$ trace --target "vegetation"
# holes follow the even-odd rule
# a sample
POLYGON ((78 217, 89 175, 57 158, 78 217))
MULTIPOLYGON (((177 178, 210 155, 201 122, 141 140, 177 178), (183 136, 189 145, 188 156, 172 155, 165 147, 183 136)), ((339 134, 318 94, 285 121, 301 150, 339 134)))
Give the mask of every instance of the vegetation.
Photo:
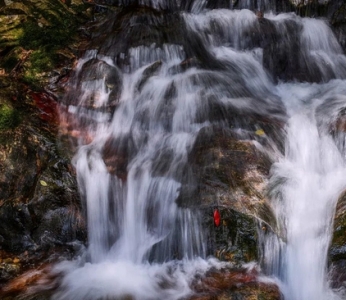
POLYGON ((38 76, 44 72, 51 70, 57 62, 57 58, 55 53, 53 52, 47 52, 43 50, 37 50, 32 52, 28 59, 27 63, 27 67, 23 75, 23 80, 27 83, 34 86, 38 84, 38 80, 39 80, 38 76))
POLYGON ((16 2, 3 8, 0 7, 0 33, 7 33, 0 38, 0 68, 2 68, 9 74, 14 75, 19 79, 23 79, 33 90, 45 83, 45 78, 49 76, 48 72, 58 67, 62 64, 67 64, 63 57, 58 54, 59 50, 65 49, 75 41, 78 26, 85 16, 86 6, 82 2, 68 7, 59 1, 50 1, 30 2, 26 1, 19 4, 16 2), (16 11, 16 18, 10 19, 1 16, 7 15, 9 11, 16 11))
POLYGON ((12 129, 19 125, 20 119, 20 117, 18 111, 6 104, 2 104, 1 106, 0 104, 0 130, 12 129))

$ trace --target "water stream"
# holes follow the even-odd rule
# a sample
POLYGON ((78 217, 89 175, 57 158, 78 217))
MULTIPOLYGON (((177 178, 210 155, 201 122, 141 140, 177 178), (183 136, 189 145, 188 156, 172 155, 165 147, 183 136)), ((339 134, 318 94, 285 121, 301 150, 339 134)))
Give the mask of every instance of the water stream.
POLYGON ((337 113, 340 103, 334 103, 345 100, 343 86, 343 81, 334 81, 327 84, 319 85, 314 84, 288 85, 282 85, 278 88, 284 93, 282 99, 286 101, 290 117, 287 126, 287 137, 284 157, 272 166, 271 188, 272 198, 277 217, 280 223, 285 242, 281 241, 275 246, 269 244, 273 241, 268 240, 268 261, 275 265, 276 274, 283 282, 282 289, 286 299, 298 300, 317 299, 341 299, 328 288, 327 256, 331 235, 336 203, 340 194, 345 188, 345 179, 346 172, 344 156, 345 149, 339 149, 325 126, 330 123, 325 119, 332 117, 328 111, 328 107, 334 106, 331 110, 337 113), (281 253, 272 253, 279 250, 281 253))
MULTIPOLYGON (((211 267, 222 268, 224 264, 207 258, 206 239, 198 210, 181 207, 176 203, 184 180, 189 155, 199 132, 204 127, 214 125, 246 130, 243 120, 231 121, 212 117, 212 105, 225 109, 263 116, 283 122, 286 134, 285 151, 280 152, 269 137, 264 147, 277 159, 272 167, 269 185, 272 206, 278 220, 279 230, 263 240, 263 268, 268 276, 276 276, 286 300, 321 300, 340 299, 328 286, 327 256, 336 201, 346 185, 345 151, 342 140, 331 137, 329 127, 346 103, 346 59, 331 30, 323 20, 303 19, 293 14, 276 15, 268 12, 260 19, 250 10, 204 9, 205 2, 195 1, 190 12, 179 12, 179 19, 190 42, 141 45, 130 48, 116 56, 106 51, 90 50, 80 59, 69 88, 73 93, 67 97, 69 116, 77 120, 76 130, 79 134, 78 150, 73 160, 77 171, 78 182, 86 210, 88 225, 88 249, 79 261, 62 263, 57 268, 66 274, 59 291, 54 295, 53 299, 123 299, 128 296, 139 300, 182 299, 191 294, 190 283, 196 275, 203 274, 211 267), (193 64, 193 57, 199 58, 199 63, 193 64), (303 83, 316 80, 321 83, 303 83), (277 55, 278 61, 271 59, 277 55)), ((269 6, 270 1, 259 1, 258 5, 269 6)))

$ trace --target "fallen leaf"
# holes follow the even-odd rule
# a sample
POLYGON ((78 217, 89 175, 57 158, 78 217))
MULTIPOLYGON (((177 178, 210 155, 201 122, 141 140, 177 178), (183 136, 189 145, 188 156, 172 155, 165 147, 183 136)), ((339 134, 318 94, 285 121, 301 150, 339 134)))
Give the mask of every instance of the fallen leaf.
POLYGON ((261 136, 265 135, 265 133, 263 129, 260 129, 256 130, 255 134, 259 136, 261 136))
POLYGON ((45 180, 40 180, 40 184, 43 186, 48 186, 47 182, 43 181, 45 180))

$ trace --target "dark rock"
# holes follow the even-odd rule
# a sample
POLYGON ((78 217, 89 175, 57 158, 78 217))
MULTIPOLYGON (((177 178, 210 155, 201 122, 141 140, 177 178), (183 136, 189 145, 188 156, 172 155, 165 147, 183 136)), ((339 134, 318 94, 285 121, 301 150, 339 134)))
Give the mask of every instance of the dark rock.
POLYGON ((156 61, 145 69, 143 73, 142 78, 138 84, 137 88, 140 92, 147 81, 151 76, 155 75, 159 69, 161 67, 162 63, 161 61, 156 61))
POLYGON ((181 34, 181 23, 179 15, 174 14, 168 11, 161 11, 150 6, 134 5, 129 5, 111 13, 114 17, 100 20, 98 25, 102 30, 95 30, 91 47, 98 49, 100 54, 109 56, 117 59, 117 63, 119 67, 128 67, 129 63, 128 58, 128 49, 140 46, 151 46, 154 42, 157 46, 161 46, 166 43, 180 44, 183 38, 181 34), (170 25, 175 23, 175 27, 170 25))
POLYGON ((116 139, 111 137, 106 142, 103 148, 103 159, 108 171, 112 174, 114 174, 124 181, 126 180, 127 176, 127 167, 131 153, 131 149, 133 149, 132 140, 125 137, 116 139))
POLYGON ((204 210, 204 215, 205 225, 209 230, 208 234, 210 251, 214 250, 212 254, 219 259, 223 261, 229 261, 239 265, 249 262, 258 260, 258 252, 257 245, 258 241, 257 232, 257 220, 252 216, 247 215, 231 208, 233 206, 216 206, 220 212, 221 220, 221 225, 218 227, 213 226, 211 214, 212 209, 208 209, 204 210))
POLYGON ((80 97, 83 97, 84 101, 80 105, 89 109, 94 109, 102 106, 99 100, 100 95, 101 83, 105 85, 104 87, 106 92, 109 93, 109 100, 107 105, 113 111, 117 104, 119 99, 118 99, 121 92, 122 79, 120 74, 116 67, 112 66, 101 60, 94 58, 85 63, 80 71, 80 76, 76 79, 77 88, 72 92, 68 93, 68 98, 63 100, 68 102, 68 104, 77 105, 80 97))

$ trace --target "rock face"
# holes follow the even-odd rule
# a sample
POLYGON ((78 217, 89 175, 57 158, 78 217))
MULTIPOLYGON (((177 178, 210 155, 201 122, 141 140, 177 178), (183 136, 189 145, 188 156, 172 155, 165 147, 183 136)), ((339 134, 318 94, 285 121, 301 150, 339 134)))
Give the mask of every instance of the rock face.
POLYGON ((77 186, 72 167, 62 147, 56 141, 57 127, 57 111, 47 112, 37 106, 39 98, 44 97, 45 103, 56 104, 55 100, 47 94, 32 93, 24 86, 19 83, 12 83, 8 77, 0 77, 1 83, 8 83, 8 87, 1 90, 0 95, 0 103, 7 113, 0 116, 3 124, 0 136, 0 173, 0 217, 2 225, 0 229, 1 269, 1 282, 10 279, 24 270, 48 259, 55 259, 64 253, 68 255, 73 252, 73 247, 67 245, 72 242, 85 240, 85 232, 83 218, 81 214, 77 186), (14 264, 17 268, 9 268, 9 263, 15 262, 15 259, 19 260, 14 264), (49 121, 45 120, 49 117, 49 121))
POLYGON ((66 75, 67 68, 71 67, 78 50, 73 44, 77 41, 73 36, 79 23, 86 16, 76 13, 82 4, 75 1, 69 7, 62 1, 10 1, 0 2, 0 135, 0 223, 0 285, 29 269, 38 267, 48 261, 55 261, 62 257, 70 257, 86 238, 84 219, 81 213, 78 191, 74 171, 71 165, 67 149, 58 139, 59 107, 57 96, 42 89, 50 83, 54 90, 54 82, 66 75))

